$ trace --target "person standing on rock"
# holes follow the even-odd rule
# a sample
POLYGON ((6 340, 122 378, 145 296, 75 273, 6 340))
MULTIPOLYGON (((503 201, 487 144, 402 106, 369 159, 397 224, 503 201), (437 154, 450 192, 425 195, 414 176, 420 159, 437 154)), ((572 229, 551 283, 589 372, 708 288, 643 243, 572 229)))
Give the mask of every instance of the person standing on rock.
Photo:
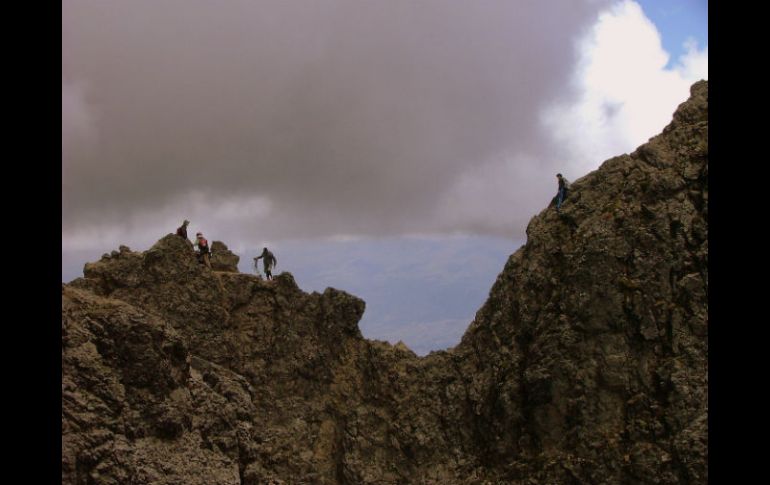
POLYGON ((202 233, 198 232, 196 235, 196 245, 198 246, 199 254, 203 261, 206 266, 211 270, 210 256, 210 252, 207 240, 204 238, 202 233))
POLYGON ((570 185, 567 179, 563 177, 561 173, 559 173, 556 175, 558 182, 558 192, 556 198, 556 208, 558 213, 560 211, 560 207, 565 199, 567 197, 570 185))
POLYGON ((183 224, 176 230, 176 234, 186 240, 188 236, 187 235, 187 226, 189 225, 189 221, 188 220, 184 220, 183 224))
POLYGON ((263 266, 264 270, 267 280, 272 280, 271 268, 277 265, 277 260, 273 254, 265 246, 261 255, 254 258, 255 270, 259 271, 258 270, 258 260, 263 257, 263 266))

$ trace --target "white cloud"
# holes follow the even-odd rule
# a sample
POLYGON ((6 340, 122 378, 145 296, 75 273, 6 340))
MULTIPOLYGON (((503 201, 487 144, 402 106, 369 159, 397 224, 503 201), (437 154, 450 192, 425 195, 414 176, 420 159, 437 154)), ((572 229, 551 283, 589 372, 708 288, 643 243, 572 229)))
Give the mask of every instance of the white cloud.
POLYGON ((627 0, 615 4, 600 15, 598 21, 578 46, 580 61, 573 79, 573 89, 579 93, 576 101, 555 103, 542 113, 541 121, 562 147, 565 163, 576 178, 595 168, 607 158, 631 151, 661 131, 670 121, 677 106, 689 97, 689 87, 696 81, 707 78, 708 58, 707 47, 700 51, 692 39, 687 45, 687 52, 672 69, 666 69, 670 56, 662 47, 659 33, 654 25, 644 14, 638 3, 627 0))
POLYGON ((697 41, 691 37, 683 44, 687 52, 679 58, 679 62, 675 68, 683 78, 691 82, 694 82, 699 80, 708 78, 708 45, 702 50, 698 49, 697 41))

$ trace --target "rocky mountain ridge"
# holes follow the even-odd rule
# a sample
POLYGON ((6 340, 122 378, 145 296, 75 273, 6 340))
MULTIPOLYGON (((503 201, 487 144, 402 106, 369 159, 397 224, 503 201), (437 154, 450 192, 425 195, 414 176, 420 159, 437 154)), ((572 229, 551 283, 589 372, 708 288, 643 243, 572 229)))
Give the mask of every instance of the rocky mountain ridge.
POLYGON ((707 483, 708 298, 708 83, 693 85, 690 99, 678 108, 670 125, 635 152, 607 160, 599 169, 575 181, 560 214, 549 206, 529 222, 526 244, 511 256, 457 347, 419 358, 405 346, 363 339, 358 326, 365 302, 341 290, 304 293, 287 272, 270 282, 237 271, 237 257, 221 246, 222 261, 212 271, 198 263, 188 242, 170 234, 143 253, 125 247, 84 267, 84 276, 62 286, 62 484, 482 484, 707 483))

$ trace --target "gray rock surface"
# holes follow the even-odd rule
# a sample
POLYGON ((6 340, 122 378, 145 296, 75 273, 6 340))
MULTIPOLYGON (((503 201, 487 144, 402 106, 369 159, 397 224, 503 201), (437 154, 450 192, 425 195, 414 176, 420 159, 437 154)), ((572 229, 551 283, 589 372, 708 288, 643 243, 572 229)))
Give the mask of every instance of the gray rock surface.
POLYGON ((560 214, 548 207, 529 222, 527 243, 510 257, 458 347, 419 358, 405 346, 363 339, 358 326, 365 302, 335 288, 309 294, 300 290, 288 272, 269 282, 252 275, 210 270, 198 264, 188 242, 169 234, 144 253, 122 248, 85 267, 84 277, 62 286, 62 483, 69 484, 585 484, 608 483, 641 484, 707 483, 708 435, 708 84, 700 81, 664 131, 631 154, 609 159, 597 170, 575 181, 560 214))

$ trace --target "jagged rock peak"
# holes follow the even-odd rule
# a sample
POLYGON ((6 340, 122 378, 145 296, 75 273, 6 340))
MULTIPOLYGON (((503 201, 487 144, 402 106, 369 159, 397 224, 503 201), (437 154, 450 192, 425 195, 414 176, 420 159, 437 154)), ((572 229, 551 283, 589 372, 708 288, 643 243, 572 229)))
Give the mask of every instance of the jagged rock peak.
POLYGON ((420 359, 405 346, 363 339, 357 326, 365 308, 364 301, 337 289, 305 294, 287 272, 268 282, 254 275, 210 270, 197 263, 189 242, 170 234, 143 253, 126 248, 85 266, 84 277, 62 287, 62 484, 296 484, 509 483, 522 485, 592 483, 664 484, 708 483, 708 83, 699 82, 662 133, 630 154, 609 159, 597 170, 575 181, 560 212, 549 206, 529 222, 527 243, 510 257, 458 346, 420 359))

